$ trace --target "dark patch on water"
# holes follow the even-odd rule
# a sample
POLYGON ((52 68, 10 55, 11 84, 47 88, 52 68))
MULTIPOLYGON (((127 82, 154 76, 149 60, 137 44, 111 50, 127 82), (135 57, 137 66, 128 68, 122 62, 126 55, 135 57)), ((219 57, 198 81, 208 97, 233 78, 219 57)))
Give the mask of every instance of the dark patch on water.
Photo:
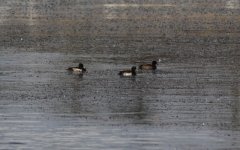
POLYGON ((18 142, 10 142, 6 144, 17 145, 21 145, 26 143, 18 142))

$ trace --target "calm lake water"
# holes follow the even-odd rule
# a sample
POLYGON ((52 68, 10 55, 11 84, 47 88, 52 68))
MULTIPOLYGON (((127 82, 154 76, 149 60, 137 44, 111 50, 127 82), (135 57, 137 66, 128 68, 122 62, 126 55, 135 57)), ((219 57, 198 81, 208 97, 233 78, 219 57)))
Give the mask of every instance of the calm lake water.
POLYGON ((9 150, 22 149, 85 149, 94 150, 98 149, 145 150, 207 150, 240 150, 240 40, 240 2, 236 0, 207 0, 203 1, 185 0, 142 0, 138 1, 128 0, 61 0, 57 1, 41 0, 0 0, 0 144, 0 148, 9 150), (137 71, 137 77, 123 78, 118 76, 118 71, 145 63, 151 63, 152 60, 158 60, 157 71, 137 71), (70 66, 77 66, 81 61, 87 69, 87 73, 81 76, 67 72, 65 69, 70 66))

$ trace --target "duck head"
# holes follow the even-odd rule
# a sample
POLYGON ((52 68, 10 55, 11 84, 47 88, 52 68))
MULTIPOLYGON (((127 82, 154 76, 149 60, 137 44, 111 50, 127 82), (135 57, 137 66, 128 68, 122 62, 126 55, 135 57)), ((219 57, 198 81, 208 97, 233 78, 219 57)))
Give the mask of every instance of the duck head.
POLYGON ((83 69, 83 67, 84 67, 82 63, 79 63, 79 69, 83 69))
POLYGON ((157 61, 152 61, 152 64, 153 66, 157 64, 157 61))
POLYGON ((136 66, 133 66, 131 69, 131 70, 134 76, 135 74, 136 76, 136 66))

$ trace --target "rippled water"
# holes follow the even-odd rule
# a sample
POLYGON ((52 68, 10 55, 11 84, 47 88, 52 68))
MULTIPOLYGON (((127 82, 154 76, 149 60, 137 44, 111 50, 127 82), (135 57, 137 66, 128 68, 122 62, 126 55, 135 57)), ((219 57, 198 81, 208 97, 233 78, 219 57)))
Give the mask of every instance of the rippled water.
POLYGON ((0 71, 0 96, 0 149, 137 149, 165 149, 175 149, 179 150, 194 149, 240 149, 240 83, 239 79, 240 73, 240 45, 239 41, 240 19, 239 2, 234 0, 214 1, 143 1, 99 1, 95 0, 87 1, 83 0, 59 1, 55 2, 44 0, 40 1, 32 0, 28 1, 0 0, 0 7, 0 71), (117 75, 118 71, 132 66, 150 62, 159 59, 157 71, 137 71, 137 76, 130 78, 122 78, 117 75), (65 69, 70 66, 76 66, 80 61, 84 64, 88 72, 82 76, 69 73, 65 69))

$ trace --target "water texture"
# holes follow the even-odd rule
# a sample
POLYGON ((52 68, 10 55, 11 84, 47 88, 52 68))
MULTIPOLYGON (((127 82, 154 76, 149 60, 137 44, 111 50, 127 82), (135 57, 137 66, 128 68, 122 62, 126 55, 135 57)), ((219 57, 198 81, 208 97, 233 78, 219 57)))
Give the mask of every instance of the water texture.
POLYGON ((61 0, 57 1, 43 0, 0 0, 0 149, 14 150, 19 149, 85 149, 154 150, 207 150, 240 150, 240 40, 240 2, 236 0, 207 0, 203 1, 189 0, 95 0, 61 0), (124 78, 118 76, 118 71, 145 63, 151 63, 152 60, 158 60, 157 71, 143 71, 137 70, 137 76, 124 78), (83 63, 88 71, 82 75, 70 73, 64 70, 71 66, 77 66, 79 62, 83 63))

